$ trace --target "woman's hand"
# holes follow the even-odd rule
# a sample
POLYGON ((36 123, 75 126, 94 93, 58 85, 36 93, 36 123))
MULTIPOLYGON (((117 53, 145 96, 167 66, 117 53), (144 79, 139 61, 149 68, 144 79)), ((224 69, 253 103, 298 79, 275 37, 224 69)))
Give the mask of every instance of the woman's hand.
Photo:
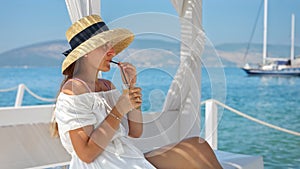
POLYGON ((117 101, 116 105, 115 105, 119 113, 123 116, 127 114, 129 112, 134 109, 140 109, 142 103, 142 99, 141 88, 137 87, 133 87, 128 89, 126 89, 124 93, 124 89, 123 92, 121 96, 120 96, 118 101, 117 101))
POLYGON ((129 88, 129 96, 131 103, 135 109, 139 109, 141 108, 142 100, 142 95, 141 91, 142 91, 140 87, 131 87, 133 88, 129 88))
MULTIPOLYGON (((125 77, 127 80, 130 86, 130 87, 134 87, 135 84, 137 79, 136 70, 135 66, 134 66, 130 63, 126 62, 122 62, 122 64, 120 61, 120 65, 121 69, 123 69, 125 76, 125 77)), ((123 82, 124 83, 126 84, 126 82, 124 78, 123 74, 121 74, 123 82)))

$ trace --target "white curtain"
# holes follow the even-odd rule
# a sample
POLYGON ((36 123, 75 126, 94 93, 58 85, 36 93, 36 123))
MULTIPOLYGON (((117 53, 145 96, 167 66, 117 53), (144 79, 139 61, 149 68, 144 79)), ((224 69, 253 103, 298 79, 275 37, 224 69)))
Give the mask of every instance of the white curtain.
POLYGON ((100 0, 65 0, 68 10, 72 23, 76 22, 76 21, 85 16, 91 15, 92 14, 96 14, 100 15, 100 0))
POLYGON ((181 40, 180 65, 173 81, 168 92, 166 100, 164 105, 163 112, 167 112, 171 111, 179 113, 177 116, 179 117, 179 139, 191 136, 199 136, 200 132, 200 107, 201 85, 200 81, 201 79, 201 62, 200 57, 204 49, 205 37, 201 27, 202 9, 202 0, 171 0, 180 17, 181 23, 181 40))

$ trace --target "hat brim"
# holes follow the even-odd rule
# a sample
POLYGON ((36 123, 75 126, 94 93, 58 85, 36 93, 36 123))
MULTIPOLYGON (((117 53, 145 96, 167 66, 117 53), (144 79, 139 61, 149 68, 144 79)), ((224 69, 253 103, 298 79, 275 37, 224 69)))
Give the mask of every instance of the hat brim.
POLYGON ((62 73, 73 63, 83 56, 97 48, 109 42, 111 43, 113 47, 116 54, 116 55, 129 46, 131 42, 132 42, 134 38, 134 34, 128 30, 126 29, 112 29, 114 30, 109 30, 98 34, 92 37, 81 44, 71 51, 65 59, 62 64, 62 73))

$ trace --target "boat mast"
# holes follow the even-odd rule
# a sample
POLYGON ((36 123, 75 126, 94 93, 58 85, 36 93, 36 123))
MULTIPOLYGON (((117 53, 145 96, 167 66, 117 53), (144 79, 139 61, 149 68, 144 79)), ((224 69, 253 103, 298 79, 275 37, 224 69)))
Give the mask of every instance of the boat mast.
POLYGON ((296 15, 292 14, 291 29, 291 50, 290 54, 291 66, 293 61, 295 59, 294 56, 294 39, 295 25, 295 16, 296 15))
POLYGON ((263 36, 263 65, 265 65, 267 56, 267 18, 268 10, 267 12, 268 6, 268 0, 264 0, 264 21, 263 36))

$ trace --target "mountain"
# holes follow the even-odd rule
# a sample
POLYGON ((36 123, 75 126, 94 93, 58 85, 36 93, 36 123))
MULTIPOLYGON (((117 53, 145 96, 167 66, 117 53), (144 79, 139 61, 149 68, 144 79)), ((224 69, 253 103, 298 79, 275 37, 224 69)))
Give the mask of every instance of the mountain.
MULTIPOLYGON (((157 39, 146 39, 136 38, 129 48, 116 57, 120 61, 126 61, 131 62, 138 66, 145 67, 177 66, 180 61, 179 54, 180 56, 180 43, 176 41, 157 39)), ((0 54, 0 67, 22 67, 26 66, 31 67, 60 66, 64 58, 64 57, 61 53, 69 48, 67 41, 61 40, 40 43, 11 50, 0 54)), ((215 64, 221 61, 222 67, 232 67, 241 66, 247 63, 261 63, 262 57, 262 44, 252 44, 246 59, 244 57, 247 46, 245 43, 231 43, 221 45, 205 47, 204 53, 202 57, 202 61, 206 67, 211 67, 220 66, 220 64, 215 64)), ((290 46, 286 45, 268 45, 268 55, 272 57, 289 57, 290 50, 290 46)), ((300 56, 300 47, 295 47, 295 54, 300 56)))
MULTIPOLYGON (((215 47, 220 57, 225 60, 233 63, 237 66, 242 66, 246 63, 249 63, 258 64, 262 62, 262 52, 263 48, 262 44, 251 44, 249 47, 248 55, 246 57, 245 55, 247 47, 248 44, 244 43, 230 43, 226 44, 218 45, 215 47)), ((267 55, 268 57, 281 58, 290 58, 290 46, 288 45, 279 45, 269 44, 267 47, 268 52, 267 55)), ((295 46, 295 55, 296 57, 300 57, 300 48, 299 46, 295 46)))
POLYGON ((179 54, 180 56, 180 43, 179 43, 175 41, 169 41, 158 39, 135 39, 128 49, 127 49, 123 52, 120 53, 117 57, 119 61, 123 61, 132 63, 137 66, 140 67, 175 67, 179 65, 180 61, 179 54))
MULTIPOLYGON (((0 54, 0 67, 32 67, 55 66, 60 66, 64 58, 62 52, 70 48, 67 41, 61 40, 56 40, 58 41, 53 41, 35 44, 11 50, 0 54)), ((179 43, 171 42, 172 41, 141 39, 136 39, 130 46, 130 47, 123 52, 117 57, 119 61, 128 61, 133 62, 139 66, 150 66, 159 67, 163 66, 161 61, 165 60, 164 64, 165 63, 172 65, 177 65, 176 60, 179 61, 178 59, 180 47, 179 43)))
POLYGON ((52 41, 48 42, 40 43, 23 47, 11 50, 0 54, 0 67, 21 67, 25 66, 36 67, 53 66, 59 66, 64 58, 64 57, 61 53, 69 48, 67 42, 65 41, 52 41))

